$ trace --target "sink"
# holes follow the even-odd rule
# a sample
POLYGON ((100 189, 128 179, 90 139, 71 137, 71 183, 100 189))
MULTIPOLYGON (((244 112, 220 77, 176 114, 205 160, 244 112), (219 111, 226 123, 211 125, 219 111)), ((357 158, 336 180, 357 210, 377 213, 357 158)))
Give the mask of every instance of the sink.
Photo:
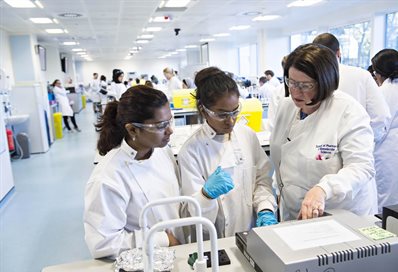
POLYGON ((19 115, 14 115, 5 117, 4 120, 7 126, 8 125, 14 125, 21 124, 25 122, 29 119, 29 115, 27 114, 23 114, 19 115))

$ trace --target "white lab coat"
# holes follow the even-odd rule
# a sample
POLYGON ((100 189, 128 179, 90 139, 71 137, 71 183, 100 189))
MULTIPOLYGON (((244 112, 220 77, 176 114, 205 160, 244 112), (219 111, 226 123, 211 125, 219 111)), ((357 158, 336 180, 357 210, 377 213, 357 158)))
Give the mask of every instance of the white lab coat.
POLYGON ((276 76, 273 76, 269 81, 268 80, 269 84, 275 88, 276 88, 281 84, 279 80, 276 76))
MULTIPOLYGON (((146 160, 134 160, 137 153, 124 140, 120 147, 112 150, 105 156, 95 168, 86 186, 84 219, 85 239, 89 249, 94 258, 108 257, 115 258, 121 251, 142 246, 141 232, 139 230, 139 216, 144 205, 151 201, 169 197, 179 196, 179 178, 178 169, 172 151, 168 148, 155 148, 150 158, 146 160)), ((179 218, 179 204, 154 207, 148 215, 148 221, 149 227, 160 221, 179 218)), ((162 246, 168 246, 169 242, 165 232, 159 232, 155 239, 156 243, 162 246)), ((181 243, 184 239, 180 229, 175 229, 174 233, 181 243)))
POLYGON ((339 87, 338 89, 350 95, 362 105, 366 110, 370 117, 370 123, 373 130, 376 144, 384 137, 387 132, 387 127, 390 121, 391 117, 385 100, 378 88, 377 84, 368 71, 361 68, 339 64, 339 71, 340 76, 339 87))
POLYGON ((74 113, 73 112, 72 108, 71 108, 69 100, 67 96, 67 91, 62 87, 54 86, 53 91, 55 95, 55 97, 59 105, 60 109, 61 112, 63 116, 73 116, 74 113))
POLYGON ((101 97, 99 92, 100 88, 100 80, 98 79, 92 79, 91 84, 90 82, 91 94, 91 99, 93 103, 99 103, 101 101, 101 97))
POLYGON ((271 132, 272 134, 273 127, 274 129, 276 115, 279 103, 281 99, 285 97, 285 89, 284 84, 280 84, 278 87, 273 89, 273 92, 270 100, 269 100, 267 117, 267 122, 265 126, 265 130, 271 132))
POLYGON ((171 99, 172 95, 174 90, 181 89, 182 89, 182 82, 175 76, 174 76, 170 78, 167 83, 167 87, 165 91, 165 93, 169 100, 171 99))
POLYGON ((398 162, 398 87, 398 79, 394 79, 393 83, 390 79, 386 79, 383 83, 379 90, 382 93, 386 100, 392 117, 388 132, 384 140, 377 144, 375 148, 375 154, 376 180, 378 191, 379 212, 381 212, 383 206, 395 205, 398 204, 398 174, 397 170, 398 162))
POLYGON ((184 144, 178 155, 182 181, 182 194, 192 196, 200 202, 202 209, 202 215, 210 220, 215 224, 219 238, 232 236, 237 232, 249 230, 253 227, 256 213, 261 210, 266 209, 275 210, 275 200, 272 194, 271 163, 262 149, 254 132, 247 126, 236 124, 229 140, 229 135, 216 135, 215 131, 205 122, 184 144), (209 199, 202 195, 201 190, 205 182, 219 165, 233 176, 234 189, 216 199, 209 199))
POLYGON ((108 93, 108 94, 106 95, 115 97, 116 100, 119 101, 121 96, 127 89, 124 83, 118 83, 112 82, 108 93))
POLYGON ((282 191, 281 212, 283 220, 289 220, 296 219, 305 195, 310 189, 316 185, 320 186, 326 193, 326 210, 333 209, 342 209, 349 210, 359 215, 374 214, 377 210, 377 195, 374 177, 375 173, 373 155, 373 135, 369 122, 369 117, 363 108, 351 97, 336 90, 331 97, 322 102, 318 110, 308 116, 303 120, 299 119, 300 109, 296 107, 291 98, 284 98, 279 105, 276 121, 276 125, 271 135, 270 146, 271 158, 274 164, 279 191, 282 191), (316 160, 317 155, 322 155, 322 160, 316 160))
POLYGON ((259 87, 257 91, 259 95, 263 98, 268 102, 271 100, 274 92, 275 87, 273 87, 269 82, 265 82, 261 87, 259 87))

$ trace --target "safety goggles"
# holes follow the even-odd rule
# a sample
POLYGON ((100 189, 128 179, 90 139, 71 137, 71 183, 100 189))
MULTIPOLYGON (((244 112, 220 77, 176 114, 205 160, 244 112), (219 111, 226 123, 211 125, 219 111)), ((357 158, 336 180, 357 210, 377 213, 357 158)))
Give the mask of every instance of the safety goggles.
POLYGON ((154 133, 162 133, 168 128, 172 126, 173 122, 173 116, 171 119, 157 123, 152 124, 136 123, 130 123, 136 127, 141 128, 149 132, 154 133))
POLYGON ((206 113, 213 118, 217 120, 222 121, 226 120, 227 118, 231 118, 236 119, 239 114, 241 110, 241 103, 239 103, 239 105, 237 109, 231 112, 215 112, 207 108, 202 104, 202 106, 206 113))
POLYGON ((307 82, 298 82, 288 78, 289 77, 284 77, 284 81, 287 87, 290 89, 294 88, 299 90, 300 91, 304 92, 308 92, 312 90, 315 86, 318 83, 314 82, 315 83, 307 82))

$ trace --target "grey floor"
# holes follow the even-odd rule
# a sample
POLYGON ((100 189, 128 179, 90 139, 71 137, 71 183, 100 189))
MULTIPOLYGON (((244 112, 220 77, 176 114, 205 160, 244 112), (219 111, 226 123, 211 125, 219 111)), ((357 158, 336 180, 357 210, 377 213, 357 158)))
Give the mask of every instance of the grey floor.
POLYGON ((82 220, 84 200, 84 187, 93 168, 93 164, 96 136, 93 125, 95 118, 90 105, 76 116, 77 123, 82 130, 82 133, 64 133, 63 139, 55 141, 48 152, 44 154, 32 155, 31 158, 12 162, 15 188, 5 201, 0 202, 0 272, 29 272, 40 271, 44 267, 52 265, 82 260, 91 258, 84 241, 84 233, 82 220))

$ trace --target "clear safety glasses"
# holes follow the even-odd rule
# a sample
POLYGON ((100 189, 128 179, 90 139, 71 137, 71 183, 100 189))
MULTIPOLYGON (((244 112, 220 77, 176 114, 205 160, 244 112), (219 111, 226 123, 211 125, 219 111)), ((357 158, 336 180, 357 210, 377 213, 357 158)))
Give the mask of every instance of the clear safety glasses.
POLYGON ((162 133, 168 128, 172 126, 173 122, 173 116, 171 119, 157 123, 152 124, 136 123, 130 123, 136 127, 141 128, 149 132, 154 133, 162 133))
POLYGON ((288 78, 289 77, 284 77, 284 80, 286 85, 289 89, 294 88, 299 90, 303 92, 308 92, 312 90, 315 86, 318 83, 314 82, 298 82, 288 78))
POLYGON ((213 118, 217 120, 222 121, 226 120, 227 118, 231 118, 236 119, 239 114, 241 110, 241 103, 239 103, 239 105, 237 109, 231 112, 215 112, 207 108, 202 104, 202 106, 206 113, 213 118))

